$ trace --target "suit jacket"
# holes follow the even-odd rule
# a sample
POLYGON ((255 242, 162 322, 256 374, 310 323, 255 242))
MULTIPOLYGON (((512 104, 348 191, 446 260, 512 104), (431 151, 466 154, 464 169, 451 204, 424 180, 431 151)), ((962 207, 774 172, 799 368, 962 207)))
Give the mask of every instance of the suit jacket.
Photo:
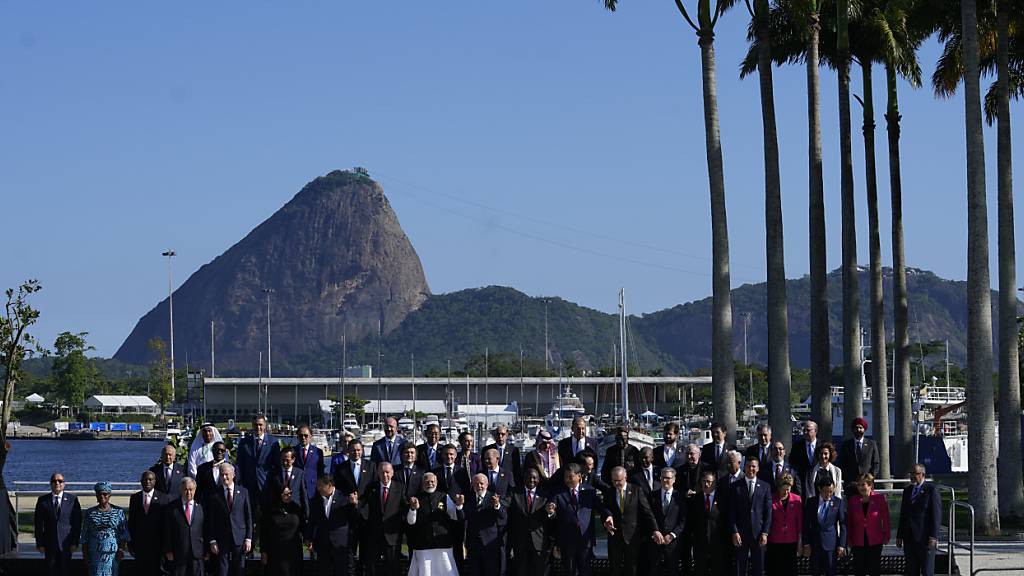
POLYGON ((180 482, 187 474, 184 466, 176 463, 172 465, 171 480, 168 485, 165 475, 165 468, 162 463, 158 463, 148 469, 154 473, 156 478, 155 489, 167 495, 171 498, 177 498, 181 496, 180 482))
POLYGON ((163 551, 164 512, 170 501, 168 496, 154 489, 150 502, 148 513, 145 509, 142 490, 138 491, 130 497, 127 522, 130 539, 130 545, 134 556, 160 556, 163 551))
POLYGON ((644 469, 640 468, 634 470, 629 474, 627 479, 630 484, 637 486, 645 497, 649 497, 652 492, 657 491, 661 489, 661 483, 659 479, 657 467, 651 470, 651 477, 652 483, 648 483, 644 469))
MULTIPOLYGON (((558 441, 558 453, 560 462, 563 467, 568 464, 576 461, 573 451, 573 443, 575 437, 571 436, 558 441)), ((597 439, 590 437, 585 437, 583 452, 588 452, 597 457, 597 439)))
POLYGON ((424 472, 418 467, 414 465, 411 469, 407 480, 406 475, 406 469, 404 465, 394 469, 394 478, 398 481, 403 484, 404 490, 403 495, 407 498, 414 496, 420 492, 422 488, 422 479, 424 472))
POLYGON ((372 462, 375 464, 383 462, 390 462, 395 466, 401 466, 401 452, 406 442, 405 438, 400 435, 396 435, 392 441, 393 443, 392 449, 390 454, 388 453, 386 437, 381 438, 373 443, 370 456, 372 462))
POLYGON ((687 511, 687 498, 685 493, 673 488, 667 509, 664 505, 664 490, 660 488, 650 493, 648 499, 656 524, 656 530, 664 535, 670 533, 674 535, 675 540, 681 539, 686 529, 687 511))
POLYGON ((61 498, 59 512, 54 508, 52 493, 47 493, 38 497, 34 515, 34 534, 36 545, 45 547, 47 555, 55 555, 59 551, 70 554, 70 548, 79 546, 82 524, 82 513, 79 500, 73 495, 63 491, 61 498))
POLYGON ((849 438, 841 443, 838 450, 837 464, 842 469, 845 482, 854 483, 861 474, 869 473, 877 477, 880 467, 880 457, 877 445, 873 440, 864 437, 860 458, 858 458, 855 439, 849 438))
POLYGON ((685 445, 682 450, 678 446, 682 443, 677 441, 674 447, 674 451, 671 462, 667 462, 665 454, 665 444, 660 445, 654 449, 654 465, 655 469, 659 470, 668 466, 675 468, 679 466, 685 462, 685 445))
POLYGON ((834 495, 826 510, 824 521, 820 518, 819 513, 820 498, 816 496, 808 500, 803 514, 804 522, 804 544, 809 545, 815 550, 832 552, 838 547, 846 548, 847 538, 845 507, 843 501, 834 495))
MULTIPOLYGON (((794 440, 792 446, 789 458, 789 462, 792 467, 796 469, 802 480, 806 478, 811 468, 814 464, 814 454, 808 455, 807 439, 803 437, 794 440)), ((816 439, 814 445, 815 449, 822 441, 816 439)))
POLYGON ((359 464, 360 476, 357 482, 353 473, 351 461, 347 461, 340 466, 335 468, 334 473, 334 479, 336 487, 343 492, 346 496, 354 492, 361 495, 365 492, 366 488, 376 481, 376 467, 369 460, 364 458, 359 464))
POLYGON ((941 519, 941 501, 938 491, 932 483, 926 481, 922 486, 916 498, 913 496, 914 484, 903 489, 900 518, 896 536, 912 544, 926 545, 928 538, 938 539, 941 519))
POLYGON ((207 504, 204 508, 208 525, 208 538, 211 542, 216 541, 220 550, 228 550, 232 548, 242 546, 246 540, 253 541, 253 513, 250 498, 247 490, 236 483, 233 487, 232 505, 229 509, 224 487, 217 489, 208 495, 207 504))
MULTIPOLYGON (((304 478, 304 471, 293 465, 291 469, 288 485, 292 493, 292 501, 298 503, 308 518, 308 498, 306 494, 306 484, 304 478)), ((280 495, 284 488, 284 470, 279 468, 272 473, 268 478, 263 497, 264 504, 273 500, 279 499, 280 495)))
POLYGON ((867 517, 864 513, 862 496, 858 493, 852 495, 848 500, 846 515, 848 530, 848 542, 851 547, 870 546, 889 543, 891 530, 888 504, 884 495, 876 492, 871 494, 869 501, 867 517), (867 542, 865 542, 865 530, 867 534, 867 542))
POLYGON ((817 495, 815 485, 818 475, 823 471, 827 470, 832 477, 836 490, 836 495, 842 498, 843 490, 843 480, 844 476, 841 468, 830 463, 828 468, 822 468, 816 465, 812 466, 807 476, 807 480, 804 484, 803 489, 807 498, 817 495))
MULTIPOLYGON (((735 450, 735 446, 727 441, 724 445, 720 458, 716 459, 716 444, 712 442, 702 446, 700 460, 708 468, 717 472, 724 470, 726 465, 726 453, 731 450, 735 450)), ((685 462, 685 454, 683 459, 679 465, 685 462)))
POLYGON ((494 510, 490 501, 495 492, 488 489, 480 506, 477 505, 477 496, 475 492, 466 494, 463 510, 466 522, 466 533, 465 540, 467 549, 479 549, 496 544, 499 546, 503 545, 508 516, 507 503, 503 501, 498 510, 494 510))
POLYGON ((604 518, 604 508, 596 490, 588 485, 581 484, 578 489, 577 503, 572 502, 571 494, 568 488, 563 489, 552 498, 556 506, 555 526, 554 531, 555 544, 563 551, 574 551, 583 548, 593 548, 595 542, 594 517, 604 518))
POLYGON ((479 472, 482 467, 481 459, 479 453, 469 453, 468 455, 461 452, 457 455, 455 465, 457 469, 466 469, 468 466, 469 476, 474 475, 479 472))
POLYGON ((744 459, 751 457, 757 457, 761 468, 763 468, 771 463, 771 442, 763 452, 760 443, 755 443, 747 448, 744 453, 744 459))
POLYGON ((797 492, 791 491, 788 502, 784 505, 781 499, 773 498, 772 503, 772 520, 768 538, 768 543, 796 543, 800 541, 800 536, 803 525, 803 502, 797 492))
POLYGON ((460 493, 464 493, 463 489, 459 482, 459 476, 466 476, 460 473, 458 468, 453 466, 451 474, 451 481, 449 482, 445 467, 442 465, 431 470, 437 478, 438 485, 436 490, 453 495, 460 493))
POLYGON ((302 446, 294 446, 295 460, 293 465, 303 470, 303 479, 305 486, 305 491, 307 498, 310 498, 316 493, 317 479, 325 473, 325 458, 322 450, 318 447, 314 445, 309 445, 308 450, 308 456, 304 456, 304 451, 302 446))
POLYGON ((325 499, 317 492, 309 502, 309 521, 306 526, 305 537, 314 544, 314 550, 339 547, 348 545, 349 539, 349 532, 358 510, 348 502, 348 494, 337 488, 332 497, 329 516, 325 509, 325 499))
POLYGON ((175 565, 188 561, 201 559, 205 550, 204 526, 205 520, 203 506, 198 502, 193 502, 193 510, 191 518, 191 523, 187 522, 184 510, 184 502, 179 498, 170 502, 165 509, 164 518, 164 553, 173 553, 175 565))
POLYGON ((776 474, 776 463, 772 462, 769 467, 759 470, 758 477, 768 483, 773 495, 777 490, 778 486, 777 483, 783 474, 789 474, 793 477, 794 483, 791 490, 792 493, 800 495, 804 494, 802 490, 803 485, 798 471, 787 460, 781 464, 782 468, 781 474, 776 474))
POLYGON ((699 461, 693 468, 687 463, 676 469, 677 473, 676 488, 683 491, 684 493, 690 490, 697 492, 702 491, 702 478, 707 469, 704 463, 699 461))
POLYGON ((761 534, 769 534, 772 518, 772 505, 771 492, 768 484, 761 480, 756 480, 754 494, 750 496, 748 490, 748 482, 745 476, 744 479, 731 485, 731 494, 729 502, 730 512, 730 529, 731 533, 740 535, 744 541, 750 542, 761 534))
POLYGON ((429 457, 429 445, 425 442, 416 447, 416 465, 422 470, 430 470, 433 468, 441 465, 441 456, 440 451, 444 444, 440 441, 435 448, 435 461, 431 464, 429 457))
POLYGON ((237 481, 249 491, 254 499, 259 500, 264 492, 267 479, 280 464, 280 447, 277 441, 271 440, 268 434, 264 434, 264 440, 257 450, 256 438, 250 432, 240 442, 236 452, 237 481))
POLYGON ((508 515, 510 539, 513 551, 517 557, 530 553, 539 553, 549 549, 551 542, 550 529, 554 521, 548 518, 546 507, 549 498, 542 494, 538 485, 531 507, 529 505, 525 487, 514 490, 510 498, 508 515))
MULTIPOLYGON (((506 442, 504 451, 499 451, 499 467, 506 470, 509 474, 512 487, 516 487, 522 476, 522 459, 520 449, 509 442, 506 442)), ((493 448, 498 449, 496 443, 491 443, 484 449, 493 448)))
POLYGON ((686 499, 687 511, 686 530, 696 547, 702 549, 720 550, 725 548, 729 540, 728 525, 728 508, 721 498, 724 489, 716 487, 711 504, 710 510, 705 510, 705 494, 701 493, 686 499))
POLYGON ((616 445, 607 449, 602 462, 600 476, 605 483, 611 485, 611 470, 618 465, 624 467, 628 476, 634 468, 638 468, 641 466, 640 461, 639 450, 631 445, 627 444, 623 447, 616 445))
MULTIPOLYGON (((488 478, 488 490, 496 493, 503 498, 506 497, 515 485, 511 477, 511 473, 500 467, 493 475, 497 480, 492 482, 492 471, 483 469, 479 472, 485 474, 488 478)), ((468 490, 465 494, 470 494, 468 490)))
POLYGON ((616 529, 615 535, 610 538, 619 538, 627 545, 635 541, 645 541, 646 536, 655 529, 656 523, 647 497, 638 488, 627 483, 623 493, 623 500, 620 506, 618 499, 617 488, 613 486, 605 492, 604 497, 605 514, 613 518, 616 529))
POLYGON ((404 487, 400 482, 392 481, 388 491, 388 499, 382 508, 383 492, 380 482, 374 481, 366 490, 360 498, 359 514, 362 520, 361 529, 362 545, 374 548, 378 548, 382 542, 394 547, 399 544, 405 522, 406 505, 403 493, 404 487))
POLYGON ((215 490, 221 487, 219 480, 219 470, 216 479, 214 476, 214 462, 210 461, 199 465, 197 469, 196 482, 196 490, 195 499, 205 505, 207 497, 215 490))

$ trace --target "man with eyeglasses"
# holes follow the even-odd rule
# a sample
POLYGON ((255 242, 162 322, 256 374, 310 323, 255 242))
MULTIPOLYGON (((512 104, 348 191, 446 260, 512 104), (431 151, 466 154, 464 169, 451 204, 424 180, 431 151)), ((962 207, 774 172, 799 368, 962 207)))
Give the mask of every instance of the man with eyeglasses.
POLYGON ((499 467, 506 471, 510 479, 510 486, 515 487, 521 481, 522 467, 521 454, 519 449, 513 444, 508 442, 510 435, 507 426, 499 423, 492 431, 494 442, 485 447, 485 450, 494 448, 498 453, 499 467))
POLYGON ((302 424, 297 431, 298 445, 293 448, 295 455, 294 466, 303 470, 303 478, 306 497, 310 499, 317 494, 317 479, 325 473, 325 461, 322 449, 312 444, 312 436, 310 426, 302 424))
POLYGON ((65 480, 62 473, 54 472, 50 479, 50 492, 39 497, 35 506, 34 521, 35 525, 34 534, 37 550, 45 556, 46 574, 57 576, 70 575, 71 557, 79 545, 82 522, 82 513, 79 501, 74 495, 65 493, 65 480))
POLYGON ((796 470, 790 463, 787 457, 787 453, 783 442, 779 440, 774 440, 772 444, 770 465, 762 468, 759 473, 759 478, 768 483, 773 494, 776 492, 778 484, 783 475, 791 475, 793 478, 792 492, 798 494, 804 494, 801 490, 802 483, 796 470))
POLYGON ((933 483, 925 482, 926 471, 924 465, 917 463, 911 469, 910 475, 911 484, 903 489, 899 521, 896 538, 897 547, 903 548, 906 560, 906 574, 910 576, 933 576, 935 557, 938 541, 941 518, 941 502, 939 494, 933 483))
POLYGON ((167 444, 163 446, 159 462, 149 469, 155 474, 156 480, 156 490, 165 494, 171 499, 177 498, 181 495, 180 484, 183 478, 186 477, 186 469, 180 464, 176 463, 176 451, 173 445, 167 444))
POLYGON ((225 458, 227 451, 224 442, 215 442, 211 450, 213 458, 212 462, 206 462, 198 467, 196 479, 197 490, 196 499, 206 507, 208 495, 218 488, 220 484, 220 465, 226 462, 225 458))

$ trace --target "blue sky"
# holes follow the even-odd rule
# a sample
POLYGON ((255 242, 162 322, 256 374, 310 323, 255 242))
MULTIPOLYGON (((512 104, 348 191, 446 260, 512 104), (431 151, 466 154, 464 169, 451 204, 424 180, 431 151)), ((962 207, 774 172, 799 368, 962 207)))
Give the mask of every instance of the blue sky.
MULTIPOLYGON (((175 285, 232 245, 317 176, 339 168, 364 165, 382 185, 421 258, 434 293, 493 284, 511 285, 532 295, 558 295, 597 309, 613 311, 618 287, 625 287, 630 312, 648 312, 710 295, 710 231, 697 39, 669 1, 624 1, 613 15, 596 1, 403 3, 367 2, 70 3, 52 4, 2 0, 0 24, 0 178, 5 243, 0 285, 7 288, 31 276, 45 286, 34 302, 44 313, 35 333, 49 346, 61 330, 88 331, 99 355, 112 355, 139 317, 167 294, 165 249, 173 247, 175 285)), ((966 277, 965 167, 962 99, 935 100, 930 91, 901 84, 907 262, 949 278, 966 277)), ((762 132, 757 81, 738 79, 738 63, 745 50, 746 11, 734 10, 722 19, 716 41, 734 286, 764 280, 762 132)), ((782 164, 787 276, 807 274, 806 71, 800 66, 775 70, 782 164)), ((839 264, 838 140, 834 73, 821 71, 830 270, 839 264)), ((879 112, 877 141, 884 261, 890 264, 888 180, 884 123, 879 112)), ((859 257, 867 263, 863 159, 858 106, 854 103, 859 257)), ((989 175, 990 225, 995 271, 995 178, 989 175)), ((933 42, 922 51, 925 74, 930 74, 938 51, 933 42)), ((883 75, 876 74, 876 109, 884 110, 883 75)), ((986 159, 995 165, 994 130, 990 130, 986 159)), ((854 91, 861 94, 859 70, 854 70, 854 91)))

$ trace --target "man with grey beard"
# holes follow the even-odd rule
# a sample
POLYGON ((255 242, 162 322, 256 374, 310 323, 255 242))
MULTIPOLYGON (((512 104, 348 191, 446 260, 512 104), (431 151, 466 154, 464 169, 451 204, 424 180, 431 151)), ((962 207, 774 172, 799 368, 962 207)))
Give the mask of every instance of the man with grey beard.
POLYGON ((409 498, 409 509, 406 516, 408 542, 411 553, 409 575, 442 573, 451 574, 456 573, 455 560, 453 552, 454 534, 461 526, 463 513, 449 495, 437 489, 438 483, 435 473, 427 472, 422 477, 421 488, 417 494, 409 498))

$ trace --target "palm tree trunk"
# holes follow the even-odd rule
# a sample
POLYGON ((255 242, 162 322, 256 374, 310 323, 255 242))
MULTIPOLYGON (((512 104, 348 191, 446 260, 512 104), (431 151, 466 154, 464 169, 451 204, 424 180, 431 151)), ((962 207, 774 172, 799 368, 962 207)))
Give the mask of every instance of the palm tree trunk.
POLYGON ((701 52, 704 114, 707 162, 709 175, 712 233, 713 264, 712 287, 713 303, 712 326, 712 356, 713 406, 716 420, 721 423, 727 431, 734 434, 737 424, 735 397, 734 370, 732 354, 732 315, 730 286, 729 247, 723 162, 718 115, 716 70, 714 48, 714 31, 701 29, 698 33, 701 52))
POLYGON ((894 410, 895 414, 894 431, 893 462, 898 473, 909 470, 913 456, 913 432, 910 376, 907 285, 902 217, 902 187, 900 149, 899 145, 901 116, 899 112, 896 69, 891 65, 886 65, 887 93, 887 112, 885 116, 887 123, 892 221, 894 347, 893 351, 894 375, 894 410))
POLYGON ((863 389, 860 377, 860 347, 859 293, 856 236, 850 100, 850 58, 847 34, 848 0, 838 0, 837 7, 839 25, 838 36, 838 84, 840 135, 842 249, 843 348, 844 360, 843 380, 844 384, 844 423, 848 426, 852 419, 863 415, 863 389))
POLYGON ((879 453, 880 461, 879 478, 890 478, 887 364, 883 288, 875 150, 875 127, 873 101, 872 62, 865 58, 861 62, 863 83, 863 130, 865 154, 865 177, 868 209, 869 233, 871 341, 871 362, 873 419, 869 422, 879 453))
POLYGON ((969 473, 968 482, 969 499, 975 510, 978 530, 985 535, 996 535, 1000 532, 994 433, 995 424, 992 373, 992 332, 987 211, 983 133, 982 129, 977 14, 976 0, 961 0, 964 72, 966 141, 967 157, 968 284, 968 356, 967 360, 968 394, 968 422, 971 445, 968 458, 969 473))
POLYGON ((807 72, 808 116, 809 196, 810 308, 810 339, 812 418, 818 425, 819 435, 827 439, 832 437, 832 424, 830 370, 830 342, 827 291, 826 239, 820 111, 820 82, 818 49, 820 29, 819 14, 815 9, 811 15, 811 23, 806 62, 807 72))
POLYGON ((758 62, 763 128, 765 175, 765 208, 767 279, 768 367, 768 402, 769 424, 788 448, 791 443, 791 423, 792 404, 790 396, 791 382, 788 334, 787 293, 785 272, 779 153, 774 101, 771 55, 771 39, 767 21, 768 7, 767 0, 758 0, 755 4, 755 18, 758 31, 758 62))
POLYGON ((1000 410, 999 471, 998 481, 1000 513, 1004 519, 1019 520, 1024 514, 1024 491, 1022 487, 1021 426, 1020 416, 1021 412, 1018 341, 1012 176, 1011 135, 1008 77, 1009 39, 1008 12, 1010 8, 1008 0, 999 0, 997 11, 997 142, 999 285, 999 401, 1000 410))

